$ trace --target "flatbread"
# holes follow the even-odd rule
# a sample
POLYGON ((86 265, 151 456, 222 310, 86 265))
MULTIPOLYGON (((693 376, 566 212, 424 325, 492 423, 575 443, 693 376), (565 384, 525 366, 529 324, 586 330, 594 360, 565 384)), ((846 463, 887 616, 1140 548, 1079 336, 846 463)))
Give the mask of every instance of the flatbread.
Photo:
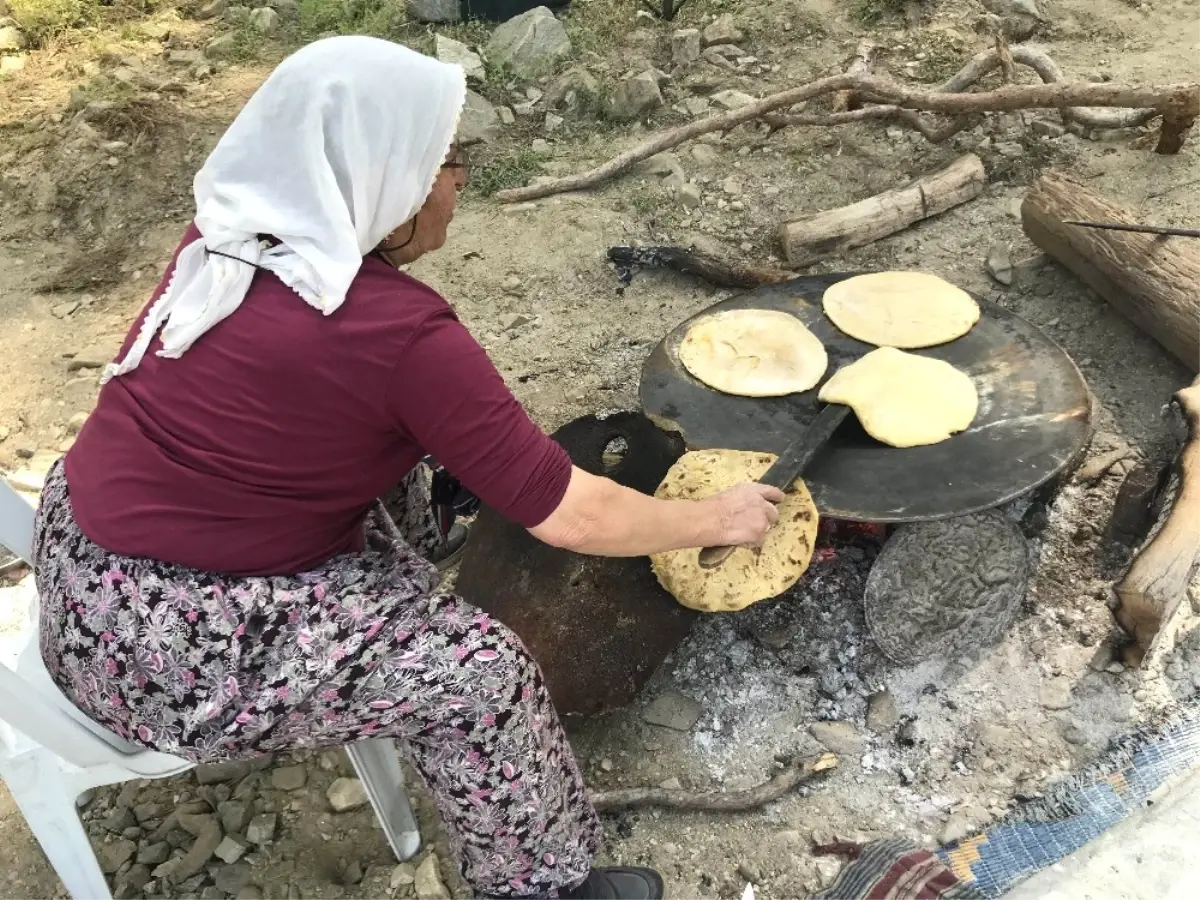
MULTIPOLYGON (((699 547, 652 555, 652 569, 662 586, 686 607, 705 612, 740 610, 760 600, 776 597, 795 584, 810 564, 819 518, 810 493, 802 481, 798 481, 778 507, 780 515, 777 524, 771 528, 760 551, 740 547, 720 566, 706 571, 699 566, 699 547)), ((774 454, 731 450, 704 450, 685 453, 670 469, 654 495, 664 499, 703 499, 735 485, 759 479, 777 459, 774 454)))
POLYGON ((819 339, 796 317, 780 311, 741 309, 720 312, 704 318, 691 326, 680 344, 678 353, 680 362, 691 375, 710 387, 728 394, 758 397, 778 396, 810 390, 819 382, 829 364, 827 354, 819 339))
POLYGON ((855 276, 832 285, 823 294, 823 304, 826 315, 844 333, 866 343, 903 349, 917 349, 946 343, 967 334, 981 316, 978 304, 968 293, 935 275, 908 271, 892 271, 855 276))
POLYGON ((938 443, 969 427, 978 410, 978 393, 971 378, 946 362, 886 347, 872 351, 834 374, 821 389, 818 399, 830 403, 842 403, 852 407, 863 427, 873 438, 895 447, 908 447, 938 443))

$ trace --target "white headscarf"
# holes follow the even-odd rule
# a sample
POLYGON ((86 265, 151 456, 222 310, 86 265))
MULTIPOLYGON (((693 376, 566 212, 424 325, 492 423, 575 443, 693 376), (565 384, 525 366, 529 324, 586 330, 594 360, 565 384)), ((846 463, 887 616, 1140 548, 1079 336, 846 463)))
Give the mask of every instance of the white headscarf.
POLYGON ((413 217, 426 200, 453 140, 466 93, 464 71, 387 41, 357 35, 320 40, 305 47, 281 63, 240 112, 194 179, 195 223, 202 236, 182 249, 168 287, 151 309, 125 360, 107 367, 102 381, 135 369, 161 327, 162 357, 178 358, 205 332, 239 308, 258 266, 274 273, 308 303, 328 316, 340 307, 364 257, 393 230, 413 217), (258 234, 275 236, 281 243, 269 249, 258 240, 258 234))

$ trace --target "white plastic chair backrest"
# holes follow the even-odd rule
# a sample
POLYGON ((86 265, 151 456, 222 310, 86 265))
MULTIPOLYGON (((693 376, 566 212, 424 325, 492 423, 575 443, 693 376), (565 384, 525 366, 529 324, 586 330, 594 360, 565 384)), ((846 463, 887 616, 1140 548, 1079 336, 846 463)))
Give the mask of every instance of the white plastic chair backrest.
POLYGON ((0 544, 25 561, 31 563, 33 554, 34 518, 35 511, 32 504, 15 491, 6 481, 0 478, 0 544))

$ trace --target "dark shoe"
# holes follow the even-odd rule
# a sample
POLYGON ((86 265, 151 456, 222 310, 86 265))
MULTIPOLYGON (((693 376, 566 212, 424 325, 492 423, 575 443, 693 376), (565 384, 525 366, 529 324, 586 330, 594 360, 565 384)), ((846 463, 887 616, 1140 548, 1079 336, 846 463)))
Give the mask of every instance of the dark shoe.
POLYGON ((445 571, 460 560, 465 550, 469 533, 469 527, 456 522, 452 527, 440 552, 430 559, 439 571, 445 571))
POLYGON ((591 870, 587 878, 582 884, 568 892, 559 893, 561 898, 572 900, 661 900, 664 895, 664 884, 660 875, 652 869, 640 867, 604 867, 591 870))

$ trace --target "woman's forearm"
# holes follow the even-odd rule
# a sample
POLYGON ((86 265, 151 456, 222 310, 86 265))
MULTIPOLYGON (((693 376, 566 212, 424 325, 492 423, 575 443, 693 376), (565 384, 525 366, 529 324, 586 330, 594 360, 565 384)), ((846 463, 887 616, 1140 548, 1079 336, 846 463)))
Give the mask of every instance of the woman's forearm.
POLYGON ((546 521, 530 530, 534 536, 550 544, 580 553, 607 556, 640 556, 688 547, 706 546, 719 543, 724 533, 720 505, 709 501, 659 500, 622 486, 610 480, 575 469, 566 495, 558 508, 546 521))

